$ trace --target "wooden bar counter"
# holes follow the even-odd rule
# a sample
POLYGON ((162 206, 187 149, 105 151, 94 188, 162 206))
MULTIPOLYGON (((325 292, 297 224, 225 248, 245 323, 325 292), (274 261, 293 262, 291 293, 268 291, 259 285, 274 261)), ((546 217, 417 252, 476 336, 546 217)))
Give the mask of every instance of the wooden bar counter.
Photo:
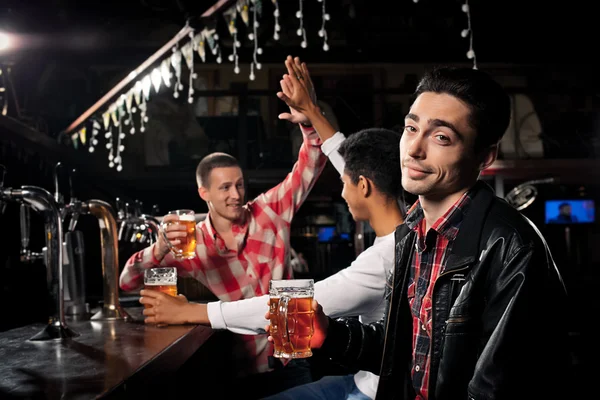
POLYGON ((188 325, 161 327, 143 324, 142 307, 126 308, 134 321, 67 321, 69 327, 81 335, 77 337, 58 341, 29 341, 31 337, 43 329, 43 324, 29 325, 0 333, 0 399, 83 399, 106 398, 137 398, 142 392, 173 383, 169 380, 186 361, 191 356, 207 342, 214 332, 211 328, 199 325, 188 325))

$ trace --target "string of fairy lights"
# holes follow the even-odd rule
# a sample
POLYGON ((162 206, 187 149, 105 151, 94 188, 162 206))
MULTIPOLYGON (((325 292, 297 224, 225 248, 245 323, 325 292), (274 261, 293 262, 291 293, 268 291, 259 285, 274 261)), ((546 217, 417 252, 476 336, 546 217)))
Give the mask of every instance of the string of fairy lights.
MULTIPOLYGON (((98 138, 104 136, 108 167, 123 171, 123 154, 126 148, 127 135, 133 135, 137 132, 144 132, 149 121, 147 106, 152 97, 160 92, 162 88, 173 89, 173 98, 178 98, 185 89, 184 80, 187 74, 187 100, 191 105, 194 101, 194 80, 198 78, 194 68, 197 56, 203 63, 209 61, 209 53, 216 63, 222 63, 222 51, 215 24, 190 33, 186 43, 177 43, 170 54, 161 61, 159 65, 137 80, 126 92, 122 94, 99 115, 93 116, 75 132, 69 135, 74 148, 87 146, 88 152, 93 153, 100 144, 98 138)), ((260 42, 259 30, 264 8, 263 0, 238 0, 230 7, 221 13, 232 41, 231 52, 226 58, 233 66, 233 73, 241 74, 239 50, 241 46, 239 27, 243 24, 247 33, 247 38, 252 44, 252 58, 249 63, 249 80, 256 80, 256 72, 262 68, 259 57, 263 52, 260 42)), ((466 55, 473 63, 473 68, 477 69, 476 55, 473 46, 473 32, 469 0, 465 0, 461 8, 467 19, 467 27, 461 31, 461 36, 469 40, 469 47, 466 55)), ((311 33, 307 31, 305 23, 305 2, 315 0, 298 0, 295 16, 299 22, 296 31, 302 48, 308 47, 308 38, 311 33)), ((326 0, 316 0, 321 6, 321 23, 316 35, 322 39, 321 48, 324 52, 329 50, 328 33, 326 27, 331 18, 327 10, 326 0)), ((279 0, 271 0, 273 12, 272 13, 273 23, 272 40, 279 41, 281 34, 281 14, 279 0)), ((417 4, 419 0, 412 0, 417 4)), ((285 3, 288 8, 290 3, 285 3)))

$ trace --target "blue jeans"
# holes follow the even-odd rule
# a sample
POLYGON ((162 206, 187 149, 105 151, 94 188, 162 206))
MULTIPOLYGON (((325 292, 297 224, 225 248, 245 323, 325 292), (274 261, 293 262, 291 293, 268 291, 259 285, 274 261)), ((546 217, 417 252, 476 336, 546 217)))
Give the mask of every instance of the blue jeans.
POLYGON ((354 381, 354 375, 345 375, 343 376, 326 376, 317 381, 310 383, 294 387, 277 394, 268 397, 262 400, 295 400, 299 399, 303 400, 307 399, 322 400, 373 400, 360 391, 357 387, 354 381))

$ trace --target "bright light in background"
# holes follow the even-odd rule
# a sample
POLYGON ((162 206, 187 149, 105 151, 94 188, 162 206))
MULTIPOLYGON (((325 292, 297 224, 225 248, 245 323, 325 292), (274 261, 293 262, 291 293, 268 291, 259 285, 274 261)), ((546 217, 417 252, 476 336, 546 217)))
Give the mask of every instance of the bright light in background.
POLYGON ((12 47, 13 45, 13 41, 11 35, 8 34, 3 32, 0 32, 0 52, 8 49, 12 47))

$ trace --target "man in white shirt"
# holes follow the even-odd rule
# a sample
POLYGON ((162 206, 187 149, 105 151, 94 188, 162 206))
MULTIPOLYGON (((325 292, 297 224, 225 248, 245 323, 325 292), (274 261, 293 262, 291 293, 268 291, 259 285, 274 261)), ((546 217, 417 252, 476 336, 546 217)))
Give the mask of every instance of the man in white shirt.
MULTIPOLYGON (((400 175, 399 146, 400 135, 396 132, 384 129, 369 129, 358 132, 346 138, 342 133, 336 131, 321 112, 304 114, 300 111, 305 103, 314 101, 310 98, 311 84, 307 68, 289 57, 286 63, 288 70, 298 68, 300 72, 289 75, 303 77, 304 86, 294 87, 288 74, 281 81, 282 91, 277 95, 290 106, 291 113, 284 113, 279 117, 295 123, 313 124, 323 142, 321 149, 341 175, 344 186, 342 194, 354 219, 360 221, 368 221, 376 234, 375 242, 355 259, 350 266, 324 280, 315 283, 315 298, 328 315, 340 317, 347 316, 358 316, 363 323, 373 322, 382 318, 385 307, 384 295, 387 275, 392 269, 394 258, 394 232, 396 227, 403 222, 403 215, 398 202, 402 192, 400 175)), ((213 302, 206 304, 192 304, 196 311, 193 323, 210 324, 213 329, 227 329, 238 334, 256 334, 265 332, 265 311, 267 311, 268 295, 230 302, 213 302)), ((356 375, 326 377, 312 383, 295 387, 281 393, 282 398, 349 399, 374 399, 379 377, 369 372, 359 371, 356 375)))

